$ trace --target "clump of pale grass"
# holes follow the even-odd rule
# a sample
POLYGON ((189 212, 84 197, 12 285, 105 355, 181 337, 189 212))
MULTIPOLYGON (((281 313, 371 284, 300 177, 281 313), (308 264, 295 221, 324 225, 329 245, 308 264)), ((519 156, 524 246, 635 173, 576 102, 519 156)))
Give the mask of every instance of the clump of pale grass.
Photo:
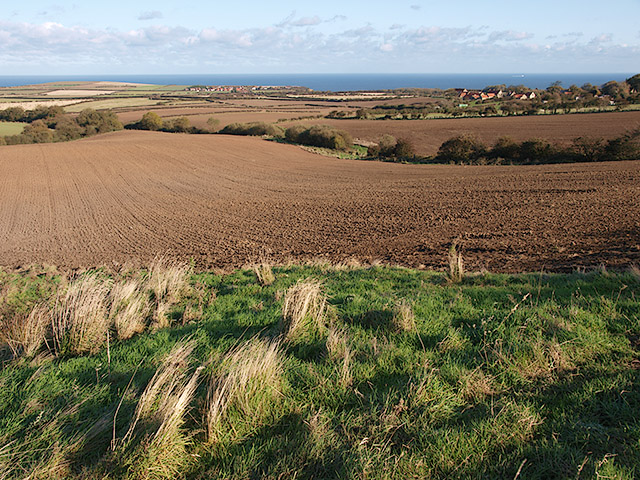
POLYGON ((221 362, 221 374, 212 378, 209 388, 206 414, 207 434, 210 443, 219 442, 225 435, 226 426, 238 434, 239 429, 255 427, 261 423, 281 396, 282 384, 282 369, 279 343, 256 340, 252 340, 231 350, 221 362), (229 415, 231 411, 237 412, 241 418, 229 425, 229 415))
POLYGON ((288 289, 284 297, 283 314, 283 325, 284 335, 286 339, 290 340, 301 334, 303 330, 308 327, 314 327, 322 330, 324 323, 324 315, 326 307, 326 298, 322 291, 322 283, 314 279, 307 279, 303 281, 299 281, 288 289))
POLYGON ((131 338, 134 335, 144 332, 147 322, 147 318, 150 316, 152 308, 148 296, 144 290, 142 283, 138 280, 132 279, 130 280, 116 283, 111 290, 110 295, 111 302, 110 313, 110 317, 116 330, 119 339, 124 340, 131 338))
POLYGON ((461 374, 459 381, 461 388, 461 394, 466 400, 475 402, 482 401, 485 397, 496 393, 493 382, 493 378, 485 374, 479 367, 470 371, 466 371, 461 374))
POLYGON ((262 259, 261 261, 257 263, 252 265, 252 269, 256 275, 259 283, 263 286, 267 286, 272 284, 275 280, 275 276, 273 272, 272 267, 266 259, 262 259))
POLYGON ((51 314, 51 323, 53 350, 57 354, 69 354, 74 355, 97 352, 106 340, 109 328, 107 301, 109 294, 109 283, 95 275, 85 275, 71 282, 63 295, 59 295, 51 314))
POLYGON ((27 315, 15 315, 11 318, 0 314, 0 342, 4 343, 8 346, 12 353, 13 358, 17 358, 22 355, 31 357, 37 353, 45 342, 48 329, 51 322, 51 318, 48 308, 43 305, 38 305, 27 315))
POLYGON ((634 264, 632 264, 629 270, 630 270, 630 273, 634 276, 636 280, 640 281, 640 268, 638 265, 634 264))
POLYGON ((340 385, 345 388, 351 385, 353 381, 353 377, 351 371, 351 366, 352 354, 347 335, 343 330, 332 327, 329 330, 326 342, 326 345, 329 356, 333 361, 340 362, 340 368, 338 373, 340 385))
POLYGON ((393 322, 398 330, 407 331, 411 331, 416 329, 415 317, 412 306, 407 300, 402 300, 397 302, 393 310, 393 322))
POLYGON ((153 294, 156 304, 154 316, 155 324, 155 328, 164 328, 170 325, 170 320, 168 314, 172 306, 176 304, 189 290, 189 278, 191 274, 191 268, 186 264, 178 262, 173 262, 163 258, 157 258, 151 264, 149 268, 149 274, 147 278, 147 287, 153 294))
POLYGON ((132 478, 176 478, 190 460, 187 450, 191 437, 185 433, 183 428, 185 415, 197 388, 199 375, 203 367, 199 367, 192 375, 188 374, 190 356, 195 346, 193 342, 187 342, 175 346, 149 383, 141 396, 129 429, 118 448, 122 452, 126 452, 131 445, 132 451, 124 454, 124 463, 127 467, 132 478), (143 436, 138 444, 133 440, 143 436))
POLYGON ((451 283, 459 283, 463 280, 464 276, 464 264, 462 254, 459 250, 459 246, 457 241, 454 241, 450 247, 448 253, 448 263, 449 269, 448 274, 448 278, 451 283))

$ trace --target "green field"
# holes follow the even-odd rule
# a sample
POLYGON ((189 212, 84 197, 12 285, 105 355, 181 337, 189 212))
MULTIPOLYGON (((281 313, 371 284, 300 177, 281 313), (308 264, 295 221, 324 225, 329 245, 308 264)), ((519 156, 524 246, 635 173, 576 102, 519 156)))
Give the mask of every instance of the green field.
POLYGON ((0 122, 0 136, 17 135, 22 133, 27 123, 15 122, 0 122))
POLYGON ((187 266, 157 266, 150 272, 124 271, 116 275, 100 270, 69 281, 52 268, 0 274, 2 338, 6 344, 0 379, 0 470, 3 478, 272 478, 356 478, 360 479, 453 478, 637 478, 640 473, 640 285, 639 273, 471 275, 454 284, 442 273, 386 267, 351 268, 320 265, 282 267, 261 269, 262 282, 251 269, 223 275, 207 272, 187 274, 187 266), (57 336, 47 329, 57 324, 57 336))

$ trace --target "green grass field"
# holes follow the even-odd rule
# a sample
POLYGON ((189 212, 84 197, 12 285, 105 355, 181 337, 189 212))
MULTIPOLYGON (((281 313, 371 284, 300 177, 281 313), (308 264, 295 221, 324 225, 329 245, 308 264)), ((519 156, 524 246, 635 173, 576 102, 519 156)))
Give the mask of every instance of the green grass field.
POLYGON ((53 269, 0 273, 2 336, 20 356, 13 360, 7 347, 0 376, 0 470, 3 478, 310 478, 540 478, 636 478, 640 473, 640 282, 636 273, 473 275, 454 285, 441 273, 387 267, 355 268, 320 265, 281 267, 261 270, 262 282, 251 269, 222 275, 207 272, 192 274, 185 289, 160 270, 114 274, 98 271, 89 283, 111 299, 102 305, 101 318, 111 318, 107 337, 94 336, 79 349, 91 328, 79 336, 46 333, 47 342, 25 354, 16 345, 34 345, 8 328, 41 303, 51 319, 71 318, 76 308, 88 319, 98 307, 66 307, 65 290, 77 292, 78 279, 70 283, 53 269), (135 303, 132 296, 112 314, 127 285, 141 285, 142 300, 153 308, 123 324, 122 309, 135 303), (310 277, 320 283, 297 284, 310 277))
POLYGON ((27 124, 28 123, 15 122, 0 122, 0 136, 16 135, 21 134, 27 124))

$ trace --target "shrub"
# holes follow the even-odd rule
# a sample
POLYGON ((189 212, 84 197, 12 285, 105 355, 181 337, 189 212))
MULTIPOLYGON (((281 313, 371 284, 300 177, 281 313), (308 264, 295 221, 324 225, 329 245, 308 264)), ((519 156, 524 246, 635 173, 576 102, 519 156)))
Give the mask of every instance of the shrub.
POLYGON ((498 139, 492 148, 490 153, 490 157, 496 159, 500 158, 510 160, 514 160, 518 159, 520 150, 519 144, 512 139, 513 138, 506 136, 498 138, 498 139))
POLYGON ((473 137, 464 135, 460 135, 452 138, 444 142, 438 151, 437 158, 442 161, 451 161, 461 163, 466 163, 475 161, 485 155, 486 151, 485 147, 478 140, 473 137))
POLYGON ((163 128, 164 122, 162 118, 158 114, 154 112, 148 112, 143 115, 142 119, 138 122, 139 128, 145 130, 155 131, 159 130, 163 128))
POLYGON ((522 162, 533 163, 547 163, 556 157, 557 150, 548 141, 540 139, 532 139, 522 142, 520 145, 519 157, 522 162))
POLYGON ((288 141, 305 145, 332 149, 337 150, 346 150, 352 147, 353 143, 352 137, 348 132, 325 125, 314 125, 307 128, 299 125, 295 125, 286 130, 285 137, 288 141))
POLYGON ((86 136, 102 133, 120 130, 124 127, 112 110, 104 110, 98 111, 91 109, 85 109, 77 116, 77 124, 84 128, 84 132, 86 136))
POLYGON ((192 127, 188 118, 183 116, 184 117, 180 117, 166 120, 164 123, 163 131, 175 133, 185 133, 189 132, 192 127))
POLYGON ((251 123, 233 123, 226 126, 219 133, 225 134, 255 136, 279 136, 282 134, 282 130, 278 127, 272 124, 268 124, 263 122, 255 122, 251 123))
POLYGON ((57 117, 55 127, 55 131, 54 136, 56 141, 65 141, 74 140, 78 139, 82 137, 83 131, 76 121, 76 120, 67 116, 63 116, 61 117, 57 117))

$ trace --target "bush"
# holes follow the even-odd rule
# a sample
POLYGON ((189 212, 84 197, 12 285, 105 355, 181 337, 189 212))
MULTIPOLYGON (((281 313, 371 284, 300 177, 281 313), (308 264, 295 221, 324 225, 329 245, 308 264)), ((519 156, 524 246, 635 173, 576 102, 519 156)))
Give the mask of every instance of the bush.
POLYGON ((226 126, 219 132, 223 134, 239 135, 254 136, 279 136, 282 134, 282 130, 274 125, 263 122, 254 122, 250 123, 233 123, 226 126))
POLYGON ((557 151, 548 141, 540 139, 531 139, 521 143, 519 155, 521 162, 526 163, 547 163, 556 157, 557 151))
POLYGON ((621 137, 609 140, 604 148, 604 160, 628 160, 640 158, 640 128, 628 133, 621 137))
POLYGON ((153 112, 146 112, 143 116, 139 123, 139 128, 144 130, 148 130, 155 131, 162 129, 164 124, 163 120, 157 113, 153 112))
POLYGON ((57 141, 62 141, 75 140, 81 138, 83 133, 82 129, 74 119, 66 116, 62 117, 58 117, 55 126, 55 132, 54 139, 57 141))
POLYGON ((390 135, 383 135, 380 139, 377 145, 368 146, 368 155, 373 157, 386 158, 407 158, 415 156, 415 151, 412 143, 406 139, 400 139, 396 140, 396 138, 390 135))
POLYGON ((305 145, 332 149, 337 150, 346 150, 352 147, 353 143, 352 137, 348 132, 326 125, 316 125, 306 128, 300 125, 294 125, 285 131, 285 137, 288 141, 305 145))
POLYGON ((120 130, 124 127, 116 115, 110 110, 97 111, 92 109, 84 109, 78 116, 76 120, 79 126, 83 127, 84 131, 84 134, 88 136, 100 133, 105 133, 120 130))
POLYGON ((437 158, 442 161, 451 161, 461 163, 466 163, 473 162, 486 155, 486 150, 485 146, 473 137, 465 135, 461 135, 452 138, 444 142, 438 151, 437 158))
POLYGON ((183 116, 165 121, 163 131, 175 133, 186 133, 190 131, 192 127, 188 118, 183 116))
POLYGON ((511 137, 505 136, 499 138, 494 145, 491 151, 489 156, 494 159, 498 159, 498 158, 510 160, 517 160, 519 156, 520 148, 518 143, 514 141, 511 137))

